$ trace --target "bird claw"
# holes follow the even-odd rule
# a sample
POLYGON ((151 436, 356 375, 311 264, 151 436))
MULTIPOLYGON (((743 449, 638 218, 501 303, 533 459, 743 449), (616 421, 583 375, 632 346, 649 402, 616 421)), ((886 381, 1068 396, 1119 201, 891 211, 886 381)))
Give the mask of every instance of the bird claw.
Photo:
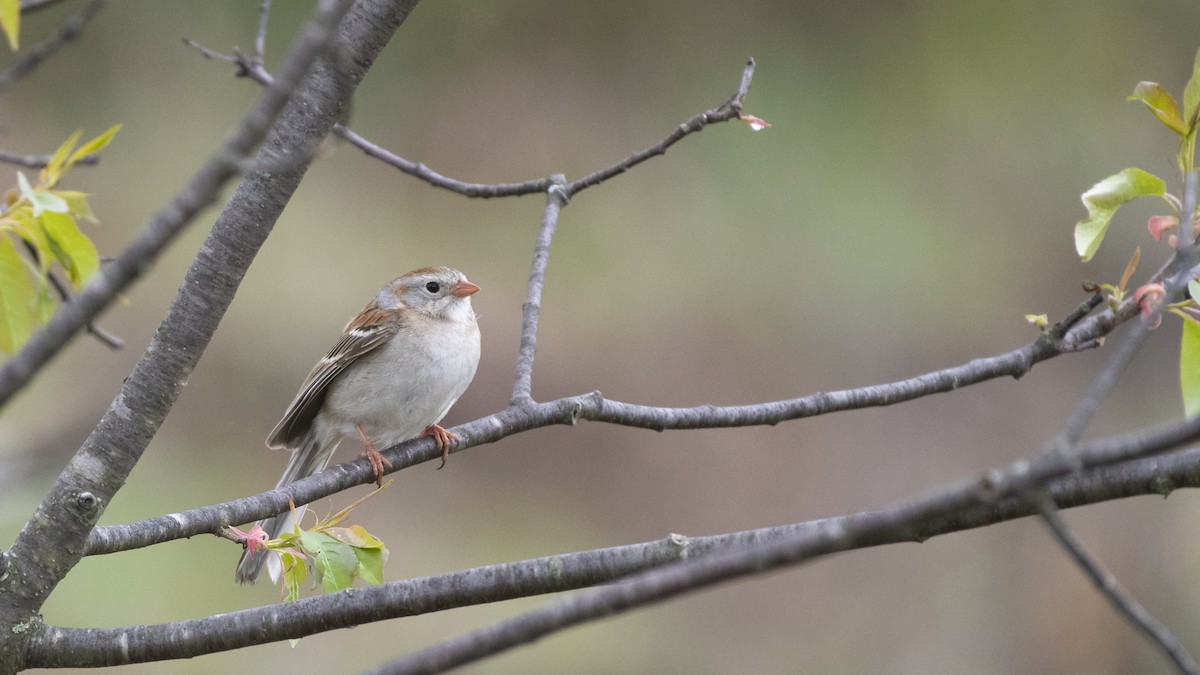
POLYGON ((441 464, 436 468, 439 470, 445 466, 451 445, 457 442, 460 438, 457 434, 447 431, 439 425, 435 423, 430 425, 422 432, 421 436, 433 436, 436 446, 442 450, 441 464))
POLYGON ((356 429, 365 447, 365 452, 362 454, 367 458, 371 465, 376 478, 375 482, 377 486, 382 487, 382 481, 384 474, 384 467, 392 468, 391 462, 378 451, 373 444, 366 436, 360 427, 356 425, 356 429))

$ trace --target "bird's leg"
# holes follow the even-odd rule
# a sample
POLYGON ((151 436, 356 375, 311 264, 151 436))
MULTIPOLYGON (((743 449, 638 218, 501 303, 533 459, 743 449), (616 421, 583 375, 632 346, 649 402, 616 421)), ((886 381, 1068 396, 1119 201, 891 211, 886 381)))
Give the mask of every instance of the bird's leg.
POLYGON ((382 479, 384 475, 384 465, 391 469, 392 463, 381 454, 367 437, 359 425, 355 424, 355 428, 359 436, 365 447, 364 455, 368 458, 375 473, 377 486, 382 487, 382 479))
POLYGON ((435 440, 436 446, 442 449, 442 459, 441 463, 437 469, 439 470, 445 466, 451 445, 459 440, 459 436, 446 430, 436 423, 430 425, 422 432, 421 436, 433 436, 435 440))

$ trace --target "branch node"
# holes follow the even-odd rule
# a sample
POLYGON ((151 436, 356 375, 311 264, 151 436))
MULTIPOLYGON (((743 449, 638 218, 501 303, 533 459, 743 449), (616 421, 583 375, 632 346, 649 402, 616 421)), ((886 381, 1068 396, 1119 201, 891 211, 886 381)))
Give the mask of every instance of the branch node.
POLYGON ((570 426, 576 426, 583 409, 582 403, 578 400, 571 400, 568 406, 567 413, 567 424, 570 426))
POLYGON ((601 413, 605 400, 603 395, 599 390, 595 390, 590 393, 580 397, 581 406, 580 415, 585 419, 596 419, 601 413))
POLYGON ((1155 493, 1160 495, 1165 498, 1169 496, 1177 487, 1171 479, 1162 475, 1157 475, 1149 482, 1150 489, 1155 493))
POLYGON ((75 495, 74 504, 78 511, 87 514, 94 512, 99 507, 100 499, 90 491, 81 491, 75 495))
POLYGON ((1047 333, 1056 343, 1061 341, 1070 329, 1074 327, 1103 302, 1103 295, 1098 292, 1094 292, 1072 312, 1050 328, 1047 333))
POLYGON ((557 200, 562 207, 566 205, 570 202, 571 195, 567 188, 566 180, 564 174, 553 174, 547 181, 546 191, 548 196, 557 200))
POLYGON ((1065 352, 1076 352, 1099 348, 1103 346, 1105 342, 1105 337, 1100 337, 1095 339, 1072 344, 1064 344, 1062 350, 1065 352))
POLYGON ((680 560, 685 560, 689 557, 691 540, 688 536, 676 533, 670 533, 667 538, 668 545, 675 549, 677 555, 680 560))
POLYGON ((989 470, 980 477, 976 484, 976 491, 982 503, 993 503, 1003 495, 1005 489, 1004 486, 1005 476, 1003 472, 994 468, 989 470))

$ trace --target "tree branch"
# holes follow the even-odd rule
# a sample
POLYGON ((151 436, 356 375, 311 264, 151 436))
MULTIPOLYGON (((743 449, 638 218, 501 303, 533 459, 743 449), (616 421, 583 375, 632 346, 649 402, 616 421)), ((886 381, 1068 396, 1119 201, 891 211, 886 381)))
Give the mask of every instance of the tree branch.
MULTIPOLYGON (((1025 348, 897 382, 752 405, 723 407, 667 408, 645 406, 609 400, 597 392, 540 403, 528 399, 498 412, 451 429, 462 439, 450 452, 457 452, 536 428, 562 424, 574 425, 581 419, 656 430, 731 427, 771 424, 839 411, 887 405, 910 400, 1003 376, 1021 376, 1037 362, 1071 351, 1073 346, 1092 343, 1113 329, 1128 310, 1110 311, 1081 320, 1082 312, 1099 301, 1095 295, 1073 313, 1025 348), (1066 329, 1066 321, 1078 321, 1074 328, 1066 329)), ((289 501, 302 505, 376 480, 368 460, 360 458, 259 495, 157 517, 131 524, 94 527, 86 542, 85 555, 107 554, 207 533, 282 513, 289 508, 289 501)), ((432 438, 422 437, 401 443, 383 451, 392 466, 388 473, 442 457, 432 438)))
POLYGON ((274 87, 269 87, 235 133, 143 235, 54 318, 0 374, 1 389, 11 395, 14 380, 24 382, 36 367, 145 267, 201 206, 212 201, 237 161, 263 140, 257 156, 273 164, 283 155, 295 158, 285 169, 245 176, 211 230, 152 342, 95 430, 80 448, 0 562, 0 593, 7 599, 0 609, 0 672, 19 669, 28 631, 9 630, 34 618, 48 594, 81 557, 86 537, 157 431, 228 306, 246 270, 305 171, 317 144, 328 132, 355 85, 414 4, 362 1, 350 9, 351 0, 320 2, 312 18, 301 31, 274 87), (347 75, 319 65, 308 72, 337 34, 339 22, 345 47, 355 51, 355 71, 347 75), (30 360, 29 353, 42 355, 41 360, 30 360))
MULTIPOLYGON (((1132 332, 1110 357, 1078 404, 1058 437, 1044 454, 1062 457, 1069 461, 1085 427, 1143 344, 1170 300, 1181 294, 1193 277, 1197 257, 1191 227, 1184 227, 1185 234, 1181 234, 1182 244, 1163 275, 1168 277, 1163 296, 1150 314, 1137 324, 1132 332)), ((1041 517, 1051 534, 1119 615, 1145 636, 1168 657, 1178 672, 1189 674, 1199 673, 1196 662, 1169 629, 1158 621, 1133 597, 1121 588, 1117 580, 1086 552, 1082 544, 1071 532, 1045 491, 1035 487, 1029 494, 1032 501, 1038 505, 1041 517)), ((1190 172, 1185 175, 1185 187, 1180 219, 1183 223, 1191 223, 1197 200, 1197 173, 1190 172)))
MULTIPOLYGON (((51 159, 51 155, 23 155, 4 150, 0 150, 0 162, 6 163, 33 169, 38 169, 46 167, 51 159)), ((81 165, 95 165, 99 163, 100 155, 96 154, 89 154, 76 162, 76 166, 81 165)))
MULTIPOLYGON (((87 332, 103 344, 114 350, 121 349, 125 344, 122 338, 109 332, 92 322, 88 322, 84 327, 87 332)), ((72 295, 69 288, 52 270, 47 273, 47 277, 62 301, 69 301, 72 295)))
POLYGON ((75 334, 107 307, 113 299, 146 271, 153 262, 196 216, 199 211, 215 202, 223 185, 234 176, 241 162, 263 139, 270 124, 286 102, 302 73, 292 72, 310 63, 324 44, 309 40, 300 45, 305 51, 295 51, 287 63, 289 71, 279 84, 267 89, 257 105, 167 207, 155 215, 137 238, 110 264, 103 267, 88 285, 69 302, 62 305, 48 323, 32 337, 20 351, 0 368, 0 407, 4 406, 75 334))
POLYGON ((537 332, 541 303, 541 299, 553 236, 559 215, 569 198, 565 188, 565 179, 561 174, 550 177, 550 185, 547 191, 546 204, 534 251, 526 301, 522 308, 522 326, 511 405, 532 401, 532 371, 536 350, 537 332))
MULTIPOLYGON (((342 124, 337 124, 333 132, 371 157, 380 160, 405 173, 425 181, 434 186, 469 197, 488 198, 518 196, 546 191, 550 186, 549 179, 536 179, 519 183, 503 183, 491 184, 469 183, 444 176, 421 163, 412 162, 369 141, 342 124)), ((567 185, 564 192, 568 200, 580 191, 608 180, 653 157, 663 155, 668 148, 689 134, 700 131, 706 126, 740 117, 744 99, 749 90, 756 62, 751 57, 745 66, 737 91, 725 102, 719 106, 694 116, 679 126, 656 145, 634 153, 619 163, 599 170, 567 185)), ((200 50, 205 57, 238 65, 238 76, 248 77, 261 84, 269 84, 271 77, 262 64, 239 53, 222 54, 188 39, 188 44, 200 50)))
MULTIPOLYGON (((649 570, 607 586, 553 602, 541 608, 430 647, 393 662, 375 672, 392 674, 441 672, 544 637, 567 628, 679 596, 684 593, 740 578, 806 562, 832 553, 874 545, 907 536, 927 523, 942 521, 986 507, 1002 497, 1015 497, 1029 505, 1022 492, 1056 478, 1069 476, 1073 466, 1051 465, 1023 459, 1006 469, 991 472, 982 480, 966 481, 956 487, 945 488, 928 497, 911 500, 882 511, 817 521, 818 525, 744 547, 649 570)), ((1081 445, 1080 459, 1083 466, 1098 466, 1102 458, 1146 456, 1200 438, 1200 417, 1169 428, 1112 438, 1081 445)), ((1186 469, 1194 475, 1195 464, 1186 469)))
MULTIPOLYGON (((1082 346, 1090 345, 1132 314, 1133 305, 1123 305, 1115 312, 1105 312, 1079 323, 1075 328, 1067 330, 1061 325, 1045 333, 1030 345, 995 356, 977 359, 962 365, 891 383, 839 391, 825 392, 795 399, 741 406, 702 406, 687 408, 649 407, 603 399, 597 416, 580 415, 585 418, 659 430, 712 428, 762 425, 847 410, 891 405, 1004 376, 1020 378, 1036 364, 1061 353, 1074 351, 1082 346), (1060 340, 1053 336, 1060 331, 1064 334, 1060 340)), ((1080 308, 1093 307, 1101 300, 1094 295, 1080 308)))
MULTIPOLYGON (((88 322, 85 327, 86 331, 111 349, 117 350, 124 346, 124 340, 100 327, 93 322, 88 322)), ((60 279, 53 270, 47 270, 46 276, 61 301, 65 302, 70 300, 72 294, 68 285, 60 279)), ((40 261, 40 255, 36 246, 28 241, 22 240, 25 249, 35 262, 40 261)))
POLYGON ((261 67, 264 63, 265 48, 267 28, 271 5, 271 0, 262 0, 260 6, 258 29, 256 33, 254 52, 251 58, 253 62, 257 64, 261 67))
POLYGON ((1102 595, 1123 619, 1140 632, 1170 660, 1177 671, 1186 675, 1199 675, 1200 671, 1195 661, 1172 632, 1154 618, 1145 607, 1123 589, 1116 578, 1091 556, 1066 525, 1049 495, 1042 490, 1035 499, 1042 520, 1051 532, 1056 541, 1061 544, 1073 560, 1085 573, 1102 595))
POLYGON ((569 198, 587 188, 598 184, 627 171, 631 168, 651 158, 665 154, 668 148, 689 134, 701 131, 707 125, 740 118, 744 99, 749 90, 755 66, 755 59, 750 58, 745 66, 738 90, 724 103, 718 107, 696 115, 678 127, 658 144, 635 153, 621 162, 607 168, 597 171, 571 183, 567 188, 569 198))
MULTIPOLYGON (((885 509, 768 528, 701 537, 668 536, 662 540, 493 565, 325 595, 203 619, 117 629, 86 629, 37 626, 29 644, 29 667, 69 666, 92 667, 170 658, 182 658, 307 635, 365 623, 602 584, 675 563, 760 549, 783 541, 808 542, 810 559, 833 551, 925 540, 929 538, 1037 514, 1037 508, 1022 495, 999 495, 986 486, 1001 478, 998 472, 989 481, 966 481, 957 490, 965 492, 972 505, 962 508, 946 505, 931 510, 918 500, 885 509), (207 635, 204 646, 182 636, 207 635), (830 536, 836 532, 848 538, 836 547, 830 536)), ((1165 495, 1180 487, 1200 487, 1200 448, 1191 448, 1170 454, 1091 469, 1052 480, 1048 489, 1059 507, 1068 508, 1142 494, 1165 495)), ((1151 454, 1188 441, 1177 427, 1164 431, 1101 439, 1088 447, 1110 453, 1115 447, 1130 455, 1151 454)), ((928 497, 928 501, 947 502, 946 494, 928 497)), ((1200 434, 1200 425, 1192 425, 1191 434, 1200 434)))
POLYGON ((22 14, 26 14, 35 12, 39 10, 48 8, 64 0, 21 0, 20 5, 20 10, 22 14))
MULTIPOLYGON (((333 65, 317 70, 288 106, 303 105, 319 119, 296 120, 296 129, 276 128, 218 221, 145 355, 96 429, 55 484, 9 552, 0 554, 0 594, 16 600, 0 611, 0 673, 24 666, 106 665, 188 657, 393 617, 626 580, 432 647, 388 666, 382 672, 426 672, 459 665, 576 624, 712 585, 851 548, 907 541, 1039 512, 1052 531, 1120 611, 1159 643, 1184 673, 1196 670, 1184 648, 1090 559, 1061 522, 1054 503, 1028 500, 1046 490, 1062 506, 1200 484, 1195 450, 1144 459, 1200 437, 1200 420, 1079 444, 1084 427, 1146 336, 1140 325, 1110 360, 1049 452, 881 511, 696 539, 673 535, 666 540, 493 566, 198 620, 111 630, 81 630, 42 626, 36 614, 47 594, 81 556, 116 551, 201 533, 281 512, 291 499, 301 504, 376 478, 361 460, 257 496, 129 525, 90 529, 149 443, 201 355, 257 251, 306 170, 315 142, 331 129, 368 153, 432 184, 467 196, 490 197, 547 192, 531 270, 511 402, 503 411, 456 428, 463 441, 455 451, 551 424, 574 424, 581 419, 659 430, 770 424, 844 410, 890 405, 1006 375, 1019 379, 1040 361, 1091 346, 1137 311, 1132 301, 1088 319, 1102 299, 1096 294, 1026 348, 897 382, 746 406, 663 408, 608 401, 599 392, 538 404, 531 395, 542 289, 559 212, 574 194, 633 168, 705 126, 739 117, 753 77, 754 59, 746 64, 738 90, 723 105, 690 118, 657 144, 569 184, 560 176, 512 184, 465 184, 391 154, 335 123, 335 115, 382 46, 373 42, 352 59, 331 55, 329 62, 350 65, 349 82, 333 65), (251 224, 245 217, 251 198, 259 202, 251 224), (1173 474, 1163 459, 1182 458, 1173 474)), ((14 360, 0 370, 0 407, 146 266, 242 164, 246 151, 231 140, 195 177, 211 172, 196 192, 185 191, 117 261, 125 267, 84 290, 14 360)), ((280 106, 305 72, 297 46, 274 81, 262 65, 270 0, 262 0, 253 55, 225 56, 201 47, 205 55, 237 63, 242 74, 269 86, 280 106)), ((344 33, 385 41, 417 2, 389 10, 379 1, 364 25, 388 14, 380 31, 347 20, 344 33)), ((388 449, 395 470, 438 456, 431 439, 417 439, 388 449)), ((1174 258, 1167 299, 1176 295, 1192 275, 1196 253, 1183 250, 1174 258)), ((350 2, 330 0, 319 10, 333 27, 350 2)), ((1189 178, 1184 213, 1195 206, 1195 176, 1189 178)), ((28 0, 22 5, 35 9, 54 0, 28 0)), ((321 49, 329 35, 309 34, 321 49)), ((11 83, 0 72, 0 90, 11 83)))
MULTIPOLYGON (((10 86, 36 69, 41 63, 67 44, 78 38, 86 25, 103 6, 106 0, 90 0, 85 6, 69 17, 51 36, 28 51, 20 55, 6 68, 0 72, 0 92, 7 90, 10 86)), ((27 10, 22 6, 22 12, 27 10)))

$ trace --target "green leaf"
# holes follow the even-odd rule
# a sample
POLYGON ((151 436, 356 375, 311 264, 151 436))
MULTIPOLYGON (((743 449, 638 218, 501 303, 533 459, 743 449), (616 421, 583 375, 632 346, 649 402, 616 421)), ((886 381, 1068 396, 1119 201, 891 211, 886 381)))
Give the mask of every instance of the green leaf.
POLYGON ((21 195, 28 200, 33 210, 33 217, 38 217, 44 212, 48 211, 62 213, 67 213, 69 209, 67 202, 62 197, 45 190, 34 190, 22 172, 18 172, 18 182, 21 195))
POLYGON ((330 536, 351 546, 358 560, 356 576, 371 584, 378 584, 383 582, 383 568, 388 556, 388 551, 382 541, 369 533, 366 529, 359 525, 354 525, 348 528, 330 528, 326 530, 330 536))
POLYGON ((52 187, 66 170, 66 164, 67 160, 82 134, 82 130, 76 130, 58 147, 47 164, 40 173, 40 182, 47 187, 52 187))
POLYGON ((37 259, 36 263, 40 266, 40 272, 44 275, 56 259, 46 234, 40 222, 32 217, 32 209, 27 205, 21 205, 10 214, 11 229, 18 234, 21 238, 35 249, 37 259))
POLYGON ((305 561, 301 559, 290 550, 285 550, 280 553, 283 572, 282 584, 284 589, 284 600, 290 602, 299 599, 299 591, 307 577, 307 569, 305 561))
POLYGON ((353 583, 359 563, 357 557, 350 546, 321 531, 308 530, 299 537, 301 549, 312 558, 315 569, 320 576, 323 589, 328 592, 349 588, 353 583))
POLYGON ((7 37, 11 50, 17 51, 19 43, 20 0, 0 0, 0 27, 7 37))
POLYGON ((58 304, 57 296, 52 293, 48 283, 47 284, 44 278, 39 278, 38 288, 32 309, 38 325, 43 325, 48 322, 57 308, 58 304))
POLYGON ((1180 379, 1185 415, 1190 418, 1200 412, 1200 325, 1193 320, 1188 319, 1183 321, 1183 328, 1180 353, 1180 379))
POLYGON ((65 200, 68 206, 68 212, 77 218, 88 222, 95 223, 99 222, 89 205, 87 199, 90 195, 84 192, 63 190, 55 190, 54 193, 65 200))
POLYGON ((358 560, 357 576, 370 584, 376 585, 383 582, 383 566, 387 559, 387 549, 372 549, 354 548, 353 550, 358 560))
POLYGON ((55 257, 67 272, 73 285, 77 288, 83 285, 99 269, 99 258, 96 248, 89 238, 80 231, 74 219, 69 214, 46 211, 40 218, 55 257))
POLYGON ((1181 118, 1177 102, 1174 97, 1158 84, 1153 82, 1144 81, 1139 83, 1127 100, 1140 100, 1146 105, 1160 122, 1181 136, 1185 136, 1188 132, 1188 127, 1181 118))
POLYGON ((27 270, 26 263, 17 251, 11 237, 0 233, 0 352, 11 354, 21 347, 33 333, 35 318, 33 308, 36 302, 36 290, 27 270))
POLYGON ((1074 236, 1077 251, 1084 262, 1090 260, 1099 248, 1112 217, 1121 206, 1138 197, 1150 195, 1163 197, 1166 187, 1163 180, 1143 170, 1131 167, 1100 181, 1082 195, 1081 199, 1089 213, 1089 217, 1076 223, 1074 236))
POLYGON ((1192 75, 1185 87, 1184 94, 1184 107, 1183 114, 1190 128, 1195 129, 1197 118, 1197 112, 1200 107, 1200 51, 1198 49, 1194 62, 1192 75))
POLYGON ((330 527, 325 530, 330 536, 351 546, 358 548, 384 549, 384 543, 360 525, 354 525, 348 528, 330 527))
POLYGON ((117 124, 110 128, 100 135, 86 142, 67 159, 64 169, 69 168, 87 155, 97 152, 107 146, 115 135, 121 128, 122 124, 117 124))

